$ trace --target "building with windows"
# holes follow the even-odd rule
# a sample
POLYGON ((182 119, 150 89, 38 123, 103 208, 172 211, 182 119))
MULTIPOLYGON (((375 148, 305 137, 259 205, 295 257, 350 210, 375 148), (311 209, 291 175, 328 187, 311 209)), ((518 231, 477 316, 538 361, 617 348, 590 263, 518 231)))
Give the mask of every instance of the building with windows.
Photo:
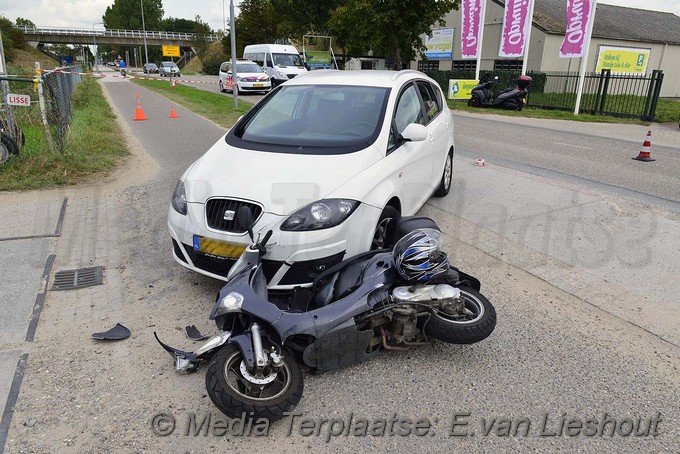
MULTIPOLYGON (((596 13, 586 71, 593 72, 598 70, 598 64, 607 52, 634 55, 644 55, 641 59, 644 63, 643 73, 650 73, 654 70, 663 70, 664 76, 661 92, 661 97, 680 97, 680 17, 671 13, 624 7, 598 3, 596 13)), ((565 32, 567 2, 563 0, 536 0, 531 35, 527 67, 529 71, 554 72, 578 72, 582 58, 559 59, 559 51, 565 32)), ((503 22, 504 0, 486 0, 486 6, 480 71, 521 70, 523 60, 498 57, 503 22)), ((411 62, 411 68, 425 70, 476 69, 477 60, 465 60, 461 58, 460 40, 461 12, 455 10, 446 15, 446 28, 455 28, 452 59, 441 60, 423 59, 411 62)))

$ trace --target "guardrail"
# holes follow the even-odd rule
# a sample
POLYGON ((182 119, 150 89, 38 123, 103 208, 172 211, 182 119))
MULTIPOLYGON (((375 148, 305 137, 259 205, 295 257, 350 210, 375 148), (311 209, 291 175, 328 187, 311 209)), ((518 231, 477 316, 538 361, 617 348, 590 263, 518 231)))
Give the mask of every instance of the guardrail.
MULTIPOLYGON (((182 33, 158 31, 125 30, 111 29, 104 29, 56 27, 46 27, 18 26, 16 27, 26 34, 63 35, 74 36, 114 37, 133 38, 161 39, 168 40, 180 40, 191 41, 195 40, 197 35, 192 33, 182 33)), ((216 41, 221 39, 221 35, 216 34, 203 35, 207 41, 216 41)))

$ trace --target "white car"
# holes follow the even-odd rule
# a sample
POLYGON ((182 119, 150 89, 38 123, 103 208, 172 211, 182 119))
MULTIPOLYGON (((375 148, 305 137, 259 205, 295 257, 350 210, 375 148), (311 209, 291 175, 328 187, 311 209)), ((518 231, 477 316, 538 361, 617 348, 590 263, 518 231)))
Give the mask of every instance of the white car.
MULTIPOLYGON (((239 59, 236 64, 236 88, 237 92, 256 92, 254 91, 266 92, 270 91, 272 87, 270 78, 258 64, 252 61, 239 59)), ((231 62, 223 62, 220 67, 219 72, 219 88, 221 92, 232 91, 234 86, 231 68, 231 62)))
POLYGON ((453 119, 441 89, 435 81, 416 71, 352 71, 318 70, 297 77, 278 87, 249 111, 222 137, 184 172, 176 186, 169 211, 168 222, 175 260, 187 268, 224 281, 229 269, 250 241, 248 234, 237 224, 235 213, 242 205, 250 208, 256 221, 254 231, 256 237, 273 230, 263 261, 263 269, 271 289, 288 289, 311 282, 320 272, 346 258, 368 250, 387 246, 395 219, 400 215, 414 215, 431 195, 445 196, 451 188, 454 148, 453 119))

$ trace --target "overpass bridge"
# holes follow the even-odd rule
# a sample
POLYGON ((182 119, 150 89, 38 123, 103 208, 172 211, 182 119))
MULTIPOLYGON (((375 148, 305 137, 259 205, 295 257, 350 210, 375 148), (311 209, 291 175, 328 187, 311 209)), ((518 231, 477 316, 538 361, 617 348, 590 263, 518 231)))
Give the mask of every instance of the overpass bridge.
MULTIPOLYGON (((98 45, 106 44, 113 45, 138 46, 143 45, 146 37, 146 43, 151 46, 172 45, 186 47, 192 46, 198 35, 190 33, 180 33, 157 31, 153 31, 81 28, 47 27, 17 26, 24 34, 27 42, 36 42, 40 45, 45 44, 73 44, 92 45, 95 40, 98 45)), ((205 35, 205 39, 209 42, 220 40, 222 35, 211 34, 205 35)))

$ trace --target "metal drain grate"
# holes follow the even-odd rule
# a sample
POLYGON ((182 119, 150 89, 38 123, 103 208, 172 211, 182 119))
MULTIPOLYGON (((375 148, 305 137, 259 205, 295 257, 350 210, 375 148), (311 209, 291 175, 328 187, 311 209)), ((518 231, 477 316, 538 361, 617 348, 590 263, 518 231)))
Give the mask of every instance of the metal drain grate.
POLYGON ((60 271, 55 273, 53 285, 51 290, 65 290, 76 289, 103 284, 102 271, 102 266, 95 266, 97 267, 83 268, 74 270, 60 271))

